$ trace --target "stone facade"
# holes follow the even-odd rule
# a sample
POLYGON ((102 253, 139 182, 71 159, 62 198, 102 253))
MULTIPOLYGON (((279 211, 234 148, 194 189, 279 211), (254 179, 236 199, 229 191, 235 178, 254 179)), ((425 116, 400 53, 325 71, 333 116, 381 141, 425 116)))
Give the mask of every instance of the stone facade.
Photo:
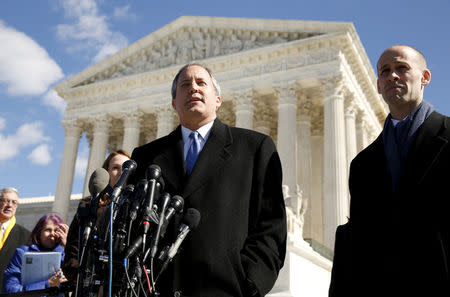
POLYGON ((273 293, 276 296, 327 296, 336 225, 345 223, 349 214, 348 169, 351 159, 381 132, 387 108, 376 92, 376 77, 353 25, 349 23, 200 17, 181 17, 115 54, 58 85, 55 89, 68 103, 63 123, 66 133, 64 149, 53 209, 68 217, 75 161, 79 139, 84 135, 89 141, 90 153, 83 195, 88 195, 87 182, 92 172, 101 166, 107 152, 120 148, 130 151, 135 147, 167 134, 177 126, 178 119, 171 106, 170 88, 173 77, 182 65, 195 60, 206 65, 213 71, 223 90, 222 104, 217 116, 227 124, 256 130, 270 135, 276 142, 283 166, 284 186, 288 217, 289 239, 287 260, 273 293))

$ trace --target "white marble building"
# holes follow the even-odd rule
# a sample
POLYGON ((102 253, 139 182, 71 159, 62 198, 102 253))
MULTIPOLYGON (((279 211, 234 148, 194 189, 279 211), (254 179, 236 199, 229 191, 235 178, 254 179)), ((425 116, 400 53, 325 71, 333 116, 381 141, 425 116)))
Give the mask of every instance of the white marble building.
POLYGON ((87 183, 92 172, 102 165, 107 152, 121 148, 131 152, 133 148, 167 134, 177 126, 178 119, 171 106, 170 88, 173 77, 182 65, 194 61, 207 65, 213 71, 223 90, 223 102, 217 116, 227 124, 256 130, 268 134, 275 140, 282 161, 289 230, 288 256, 272 296, 327 296, 336 226, 346 222, 349 210, 348 167, 352 158, 378 135, 387 114, 387 107, 377 94, 375 74, 352 23, 204 17, 181 17, 176 20, 58 85, 55 89, 68 103, 63 124, 66 136, 53 209, 67 217, 73 213, 76 203, 70 199, 79 139, 84 135, 89 140, 90 152, 83 196, 88 194, 87 183))

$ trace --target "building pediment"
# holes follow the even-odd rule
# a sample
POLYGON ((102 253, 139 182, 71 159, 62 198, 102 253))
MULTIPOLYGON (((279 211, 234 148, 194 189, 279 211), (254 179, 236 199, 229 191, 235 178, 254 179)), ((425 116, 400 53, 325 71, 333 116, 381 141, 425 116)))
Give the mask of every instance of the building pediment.
POLYGON ((64 89, 87 85, 111 79, 165 68, 175 65, 179 65, 208 58, 230 55, 240 52, 270 46, 274 44, 286 43, 330 33, 350 31, 354 30, 352 24, 348 23, 305 21, 279 20, 270 20, 235 18, 197 17, 180 17, 180 18, 143 38, 112 56, 90 67, 58 86, 64 89))

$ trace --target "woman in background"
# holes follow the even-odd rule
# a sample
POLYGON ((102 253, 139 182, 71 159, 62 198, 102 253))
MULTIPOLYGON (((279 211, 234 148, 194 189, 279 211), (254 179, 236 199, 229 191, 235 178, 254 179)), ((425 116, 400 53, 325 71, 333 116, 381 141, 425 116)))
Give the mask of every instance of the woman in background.
POLYGON ((43 289, 58 286, 63 282, 67 281, 66 277, 62 274, 62 270, 55 271, 55 274, 47 280, 33 283, 23 286, 21 282, 22 262, 22 257, 25 252, 49 252, 49 251, 61 253, 61 266, 64 258, 64 248, 66 244, 69 226, 65 224, 60 216, 55 213, 48 213, 41 217, 35 226, 31 234, 31 245, 24 245, 17 248, 4 273, 3 286, 3 293, 9 293, 43 289))
MULTIPOLYGON (((105 160, 102 167, 109 173, 110 178, 109 183, 104 194, 100 197, 96 214, 97 220, 100 218, 110 201, 110 196, 115 185, 122 173, 122 165, 125 161, 129 160, 131 156, 124 150, 120 149, 109 154, 105 160)), ((70 226, 68 237, 68 243, 65 250, 66 257, 62 267, 65 275, 67 276, 68 280, 74 282, 76 281, 78 266, 78 248, 80 229, 80 222, 82 227, 85 222, 79 215, 79 211, 77 211, 70 226)), ((88 208, 91 198, 90 196, 82 199, 79 204, 78 209, 81 207, 88 208)))

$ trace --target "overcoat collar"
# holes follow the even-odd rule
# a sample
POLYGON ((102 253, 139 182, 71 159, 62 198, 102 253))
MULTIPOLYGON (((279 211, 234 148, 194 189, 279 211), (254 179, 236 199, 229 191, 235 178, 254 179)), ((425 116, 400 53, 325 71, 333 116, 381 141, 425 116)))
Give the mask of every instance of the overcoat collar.
POLYGON ((445 131, 449 131, 447 129, 446 117, 443 116, 436 112, 433 112, 424 122, 419 129, 415 139, 409 151, 408 156, 405 162, 403 181, 408 181, 408 184, 420 185, 429 172, 429 171, 438 161, 443 148, 448 144, 449 136, 445 131))
POLYGON ((169 134, 169 146, 163 149, 162 153, 155 158, 155 162, 161 167, 164 177, 165 183, 178 191, 181 191, 181 195, 186 198, 212 178, 221 178, 216 175, 231 156, 229 148, 233 141, 230 129, 227 125, 223 124, 220 120, 216 119, 211 129, 210 135, 198 157, 196 163, 190 176, 186 178, 186 171, 183 150, 183 144, 181 132, 181 126, 179 126, 173 132, 169 134))
MULTIPOLYGON (((404 190, 415 191, 411 187, 411 185, 419 186, 429 172, 430 168, 438 162, 440 154, 449 141, 448 129, 445 117, 434 111, 424 122, 418 130, 416 137, 409 150, 407 158, 404 165, 402 178, 400 179, 399 192, 403 192, 404 190)), ((366 149, 370 152, 371 160, 371 164, 376 167, 367 170, 375 170, 381 184, 392 186, 388 168, 387 167, 382 134, 366 149), (386 179, 380 179, 385 175, 386 179)))

